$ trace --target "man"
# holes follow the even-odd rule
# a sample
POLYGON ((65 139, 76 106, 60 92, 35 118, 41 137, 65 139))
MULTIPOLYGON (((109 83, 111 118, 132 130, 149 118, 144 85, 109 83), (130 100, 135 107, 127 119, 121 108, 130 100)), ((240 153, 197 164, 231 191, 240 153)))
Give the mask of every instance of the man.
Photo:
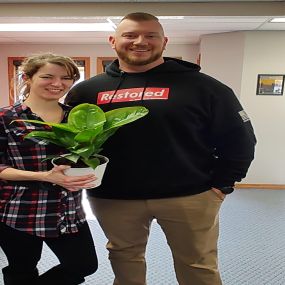
POLYGON ((66 102, 72 106, 83 102, 96 103, 106 111, 116 107, 142 105, 149 109, 149 115, 132 125, 123 128, 104 147, 103 154, 110 158, 102 186, 88 192, 90 202, 94 212, 109 241, 107 246, 115 278, 114 285, 146 285, 146 276, 145 251, 151 222, 154 218, 162 228, 172 251, 177 279, 180 285, 221 285, 217 263, 218 216, 220 207, 225 195, 232 192, 234 184, 245 176, 254 155, 255 138, 250 121, 231 89, 214 79, 199 72, 199 66, 180 60, 161 57, 167 41, 162 27, 157 18, 152 15, 144 13, 130 13, 120 22, 114 35, 108 39, 119 57, 107 69, 105 74, 98 75, 78 85, 68 94, 66 102))

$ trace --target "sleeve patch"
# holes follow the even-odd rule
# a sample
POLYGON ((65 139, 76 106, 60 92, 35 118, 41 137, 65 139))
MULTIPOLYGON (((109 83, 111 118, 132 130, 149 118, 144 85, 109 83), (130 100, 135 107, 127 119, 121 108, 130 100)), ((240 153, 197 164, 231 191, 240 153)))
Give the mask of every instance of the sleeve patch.
POLYGON ((250 120, 247 114, 244 110, 243 110, 239 112, 239 114, 243 121, 244 122, 250 121, 250 120))

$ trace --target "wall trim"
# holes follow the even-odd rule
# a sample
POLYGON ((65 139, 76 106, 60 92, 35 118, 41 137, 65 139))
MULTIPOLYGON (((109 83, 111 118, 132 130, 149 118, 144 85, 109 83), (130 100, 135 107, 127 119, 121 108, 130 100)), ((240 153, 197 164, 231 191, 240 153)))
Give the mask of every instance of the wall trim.
POLYGON ((285 190, 285 185, 283 184, 235 184, 235 188, 240 189, 252 189, 250 188, 257 189, 276 190, 285 190))

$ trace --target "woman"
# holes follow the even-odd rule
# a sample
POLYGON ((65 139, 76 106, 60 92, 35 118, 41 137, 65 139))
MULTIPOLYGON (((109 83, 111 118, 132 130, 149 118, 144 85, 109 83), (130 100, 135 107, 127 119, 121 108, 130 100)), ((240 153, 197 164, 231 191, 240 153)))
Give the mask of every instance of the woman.
POLYGON ((97 179, 92 175, 78 176, 65 176, 62 171, 69 166, 60 166, 53 168, 49 161, 43 161, 48 155, 62 154, 64 150, 57 146, 38 139, 24 139, 25 135, 34 130, 42 130, 48 127, 15 120, 35 119, 52 122, 65 122, 70 109, 57 101, 69 91, 75 81, 80 77, 78 69, 74 62, 69 58, 48 53, 30 57, 25 60, 21 67, 25 99, 23 103, 18 102, 11 106, 0 109, 0 233, 0 244, 8 260, 8 266, 2 269, 5 285, 57 284, 66 285, 80 284, 84 281, 84 277, 93 273, 97 270, 97 257, 93 241, 81 203, 82 194, 80 189, 95 186, 91 184, 97 179), (39 276, 37 265, 41 256, 43 242, 45 242, 58 258, 60 263, 43 274, 39 276))

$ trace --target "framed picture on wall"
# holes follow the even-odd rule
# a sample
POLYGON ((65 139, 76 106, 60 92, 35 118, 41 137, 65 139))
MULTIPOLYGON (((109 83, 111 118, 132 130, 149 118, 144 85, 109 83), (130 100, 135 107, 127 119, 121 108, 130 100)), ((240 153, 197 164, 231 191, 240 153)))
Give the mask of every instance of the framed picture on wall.
POLYGON ((277 74, 258 74, 257 83, 257 89, 256 94, 259 95, 272 95, 281 96, 283 95, 284 83, 284 79, 285 75, 277 74))

